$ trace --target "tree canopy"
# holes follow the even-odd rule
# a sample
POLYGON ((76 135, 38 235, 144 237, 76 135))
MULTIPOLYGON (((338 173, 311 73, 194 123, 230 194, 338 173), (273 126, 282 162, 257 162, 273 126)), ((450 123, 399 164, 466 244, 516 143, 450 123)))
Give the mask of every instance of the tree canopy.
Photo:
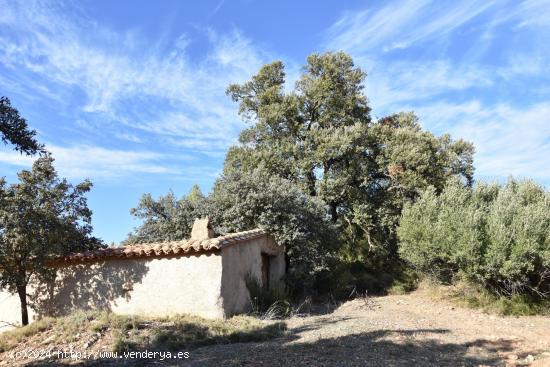
MULTIPOLYGON (((238 144, 230 148, 226 156, 223 175, 216 183, 212 194, 200 202, 198 211, 186 198, 178 200, 171 194, 156 201, 145 195, 133 213, 145 221, 132 235, 148 233, 144 238, 166 239, 165 228, 172 228, 169 238, 182 238, 189 233, 193 217, 208 214, 220 231, 251 228, 260 225, 269 227, 287 247, 290 265, 319 258, 318 254, 341 261, 369 266, 390 264, 398 259, 396 229, 404 203, 414 201, 425 188, 433 186, 440 191, 449 178, 458 178, 466 187, 473 182, 473 145, 462 140, 453 140, 447 135, 438 137, 422 129, 417 117, 412 112, 401 112, 376 120, 372 118, 364 88, 366 73, 356 66, 350 56, 342 52, 309 55, 301 75, 292 89, 288 87, 283 63, 279 61, 265 65, 245 83, 229 85, 226 93, 239 105, 239 114, 250 125, 240 133, 238 144), (292 239, 292 230, 308 235, 302 240, 292 239), (305 205, 305 211, 298 210, 298 205, 305 205)), ((310 265, 319 269, 328 266, 326 262, 314 260, 310 265)))
POLYGON ((53 257, 75 251, 89 250, 102 246, 101 241, 91 235, 91 213, 84 194, 89 191, 92 185, 88 180, 74 186, 59 177, 53 166, 53 159, 48 153, 35 161, 31 170, 24 170, 18 173, 19 182, 9 185, 1 178, 0 183, 0 269, 0 287, 19 295, 21 305, 23 326, 28 323, 26 288, 31 278, 46 279, 54 275, 54 270, 47 266, 48 260, 53 257))
POLYGON ((278 243, 286 248, 287 262, 287 282, 295 292, 311 289, 316 276, 320 271, 328 268, 338 244, 335 226, 327 218, 323 201, 306 194, 292 182, 284 178, 271 175, 264 170, 258 168, 250 172, 232 172, 222 176, 215 183, 213 192, 208 199, 208 211, 214 223, 216 232, 224 233, 248 230, 254 228, 263 228, 269 231, 278 243))
POLYGON ((134 216, 143 220, 142 224, 129 234, 126 243, 140 243, 160 241, 171 241, 185 238, 189 236, 195 219, 207 215, 205 198, 197 185, 194 185, 186 196, 179 199, 171 191, 155 200, 150 194, 144 194, 136 207, 131 209, 130 213, 134 216))
POLYGON ((265 65, 247 83, 230 85, 226 92, 239 104, 239 113, 252 125, 241 133, 238 145, 229 149, 224 168, 226 173, 236 171, 249 172, 261 166, 271 174, 290 180, 311 197, 318 197, 326 206, 329 217, 339 227, 346 253, 353 258, 359 259, 376 254, 393 257, 396 253, 395 229, 404 202, 415 199, 420 191, 431 184, 440 189, 449 177, 461 177, 466 185, 471 185, 473 178, 473 145, 462 140, 454 141, 447 135, 438 138, 421 128, 417 118, 413 113, 398 113, 373 121, 363 85, 366 74, 354 64, 350 56, 341 52, 309 55, 301 76, 291 91, 286 93, 284 66, 280 61, 265 65))
POLYGON ((20 116, 18 110, 11 106, 10 100, 6 97, 0 97, 0 137, 5 144, 10 143, 14 145, 16 150, 26 154, 31 155, 44 151, 43 145, 39 144, 35 138, 36 132, 35 130, 30 130, 25 119, 20 116))

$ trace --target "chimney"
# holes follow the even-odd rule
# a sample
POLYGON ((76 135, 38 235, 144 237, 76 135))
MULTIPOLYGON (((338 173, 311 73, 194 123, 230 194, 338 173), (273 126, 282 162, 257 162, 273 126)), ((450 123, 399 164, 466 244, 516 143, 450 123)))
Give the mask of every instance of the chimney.
POLYGON ((212 238, 214 237, 214 232, 212 228, 208 217, 204 217, 206 218, 200 219, 196 218, 192 228, 191 237, 192 240, 202 240, 212 238))

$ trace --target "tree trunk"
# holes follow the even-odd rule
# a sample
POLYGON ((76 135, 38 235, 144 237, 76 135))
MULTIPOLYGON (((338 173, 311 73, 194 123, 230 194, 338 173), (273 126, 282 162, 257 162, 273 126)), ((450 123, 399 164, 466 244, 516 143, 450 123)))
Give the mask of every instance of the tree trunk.
POLYGON ((308 171, 306 175, 308 185, 309 195, 312 196, 316 196, 316 184, 315 186, 316 180, 315 175, 313 171, 313 170, 309 171, 308 171))
POLYGON ((337 211, 337 204, 333 202, 332 201, 329 205, 329 213, 331 217, 332 222, 336 222, 338 218, 337 211))
POLYGON ((285 250, 285 259, 284 257, 285 263, 285 274, 287 274, 289 273, 290 265, 290 258, 285 250))
POLYGON ((29 321, 28 320, 28 312, 27 301, 26 286, 24 285, 22 286, 18 286, 17 289, 18 294, 20 299, 21 311, 21 321, 23 326, 28 325, 29 321))

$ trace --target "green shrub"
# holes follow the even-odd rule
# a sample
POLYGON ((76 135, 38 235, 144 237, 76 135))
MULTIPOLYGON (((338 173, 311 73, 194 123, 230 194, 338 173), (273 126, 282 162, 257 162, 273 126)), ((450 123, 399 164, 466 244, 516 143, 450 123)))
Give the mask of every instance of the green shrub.
POLYGON ((290 294, 284 282, 282 281, 270 285, 270 288, 263 287, 260 283, 257 278, 251 275, 247 275, 245 281, 248 291, 249 291, 252 313, 267 319, 278 318, 288 316, 292 311, 290 299, 290 294))
POLYGON ((407 267, 402 266, 395 270, 391 285, 387 291, 390 294, 405 294, 413 291, 417 289, 421 278, 417 272, 412 269, 407 267))
POLYGON ((274 237, 278 244, 285 246, 288 263, 286 281, 289 288, 295 295, 310 292, 317 272, 328 267, 328 261, 337 244, 336 229, 326 216, 326 210, 322 202, 316 198, 305 195, 300 188, 288 180, 270 175, 260 168, 248 173, 233 172, 220 177, 216 182, 212 193, 208 199, 211 206, 209 213, 216 231, 222 233, 239 231, 259 227, 268 230, 274 237))
POLYGON ((484 312, 495 313, 501 315, 524 316, 535 315, 550 315, 550 299, 543 299, 525 294, 516 294, 509 297, 494 294, 483 287, 482 285, 474 283, 470 280, 463 279, 459 273, 458 279, 455 284, 449 287, 442 287, 436 284, 425 282, 422 286, 428 289, 431 294, 435 297, 453 301, 459 305, 483 310, 484 312))
POLYGON ((449 183, 439 195, 433 188, 425 191, 416 203, 405 206, 398 230, 401 257, 420 270, 443 282, 451 282, 459 270, 469 278, 492 292, 510 298, 515 295, 527 295, 537 298, 547 298, 550 294, 550 194, 542 187, 531 181, 515 181, 511 179, 503 186, 481 184, 472 189, 456 181, 449 183))
POLYGON ((419 275, 415 270, 401 264, 394 263, 389 266, 383 268, 379 267, 370 267, 368 263, 364 263, 359 261, 351 262, 342 262, 331 266, 332 270, 327 270, 320 273, 316 280, 315 287, 318 291, 318 296, 324 296, 329 295, 336 300, 346 300, 357 295, 363 295, 366 293, 370 295, 397 294, 402 294, 407 293, 416 289, 419 281, 419 275))

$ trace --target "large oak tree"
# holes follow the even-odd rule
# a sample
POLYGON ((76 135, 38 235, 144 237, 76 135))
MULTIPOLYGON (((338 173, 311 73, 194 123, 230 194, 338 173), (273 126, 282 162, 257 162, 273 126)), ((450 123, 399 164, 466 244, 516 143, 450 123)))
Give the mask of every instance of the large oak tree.
POLYGON ((296 183, 309 195, 318 197, 325 203, 328 216, 341 230, 343 250, 356 260, 378 254, 384 257, 395 257, 397 241, 395 229, 404 203, 415 199, 420 191, 431 185, 441 188, 450 177, 459 176, 465 184, 471 185, 473 177, 473 145, 462 140, 454 141, 447 135, 437 137, 421 128, 414 113, 399 113, 375 120, 371 117, 367 97, 364 92, 365 73, 355 65, 351 57, 342 52, 309 55, 301 76, 290 92, 285 84, 284 65, 279 61, 264 66, 247 83, 230 85, 226 92, 239 106, 239 113, 252 125, 241 133, 238 145, 230 149, 226 158, 225 172, 238 171, 251 172, 258 167, 296 183))
POLYGON ((438 137, 423 129, 414 113, 401 112, 378 119, 372 118, 364 88, 365 74, 346 53, 328 53, 310 55, 300 77, 293 87, 286 85, 284 65, 278 61, 265 65, 245 83, 229 85, 226 93, 239 105, 239 113, 250 126, 240 134, 238 145, 230 148, 226 156, 224 173, 214 186, 213 193, 199 206, 188 205, 187 199, 176 200, 172 195, 155 200, 146 195, 133 213, 145 221, 134 233, 151 239, 176 238, 188 235, 191 219, 200 214, 208 214, 227 230, 242 230, 258 225, 266 226, 281 238, 289 238, 286 242, 291 268, 298 269, 300 262, 312 261, 311 266, 321 270, 327 262, 319 260, 318 254, 338 254, 338 259, 372 269, 374 265, 391 265, 398 259, 396 229, 404 204, 416 200, 422 190, 430 186, 441 190, 449 178, 458 177, 464 185, 471 185, 473 178, 473 145, 462 140, 453 140, 447 135, 438 137), (318 229, 333 231, 337 238, 312 240, 314 236, 322 237, 318 229), (316 210, 300 211, 297 203, 307 203, 308 208, 323 207, 324 213, 321 217, 316 210), (288 236, 292 231, 308 234, 299 241, 288 236), (173 231, 159 235, 159 228, 173 231))

